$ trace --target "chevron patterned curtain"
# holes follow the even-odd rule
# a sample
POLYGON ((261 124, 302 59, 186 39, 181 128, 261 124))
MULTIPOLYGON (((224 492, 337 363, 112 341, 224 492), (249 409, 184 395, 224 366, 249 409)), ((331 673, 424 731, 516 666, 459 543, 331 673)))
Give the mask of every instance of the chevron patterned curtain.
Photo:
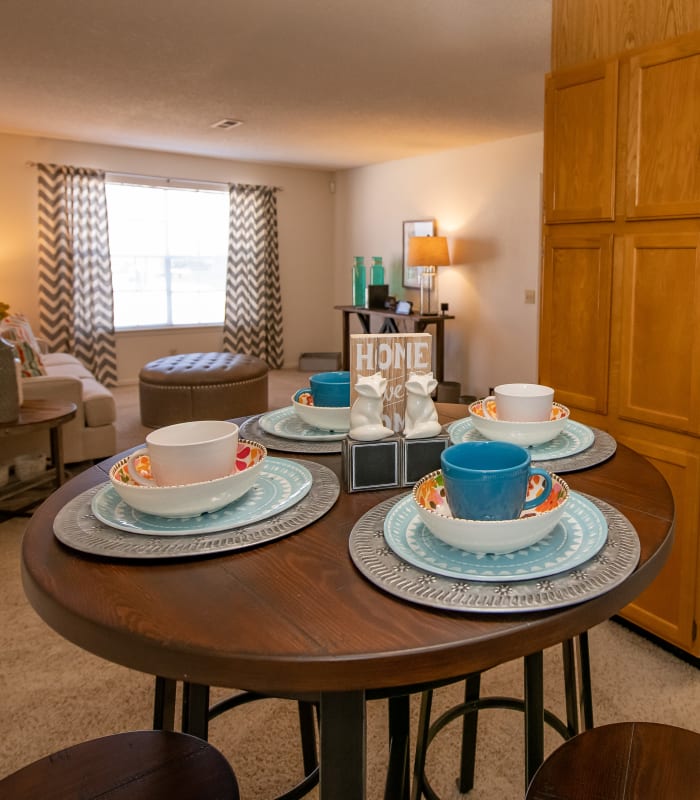
POLYGON ((41 335, 49 341, 52 349, 73 353, 105 386, 113 386, 117 380, 116 351, 113 321, 113 300, 104 173, 96 170, 49 164, 38 164, 39 206, 38 234, 39 240, 39 310, 41 335))
POLYGON ((265 360, 270 368, 277 369, 283 366, 283 340, 278 248, 276 189, 272 187, 241 185, 230 185, 230 217, 223 350, 250 354, 265 360))

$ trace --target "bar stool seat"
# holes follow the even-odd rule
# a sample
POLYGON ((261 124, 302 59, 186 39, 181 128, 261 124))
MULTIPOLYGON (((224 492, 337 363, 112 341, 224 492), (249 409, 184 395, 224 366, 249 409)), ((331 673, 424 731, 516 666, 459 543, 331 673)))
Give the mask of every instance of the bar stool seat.
POLYGON ((112 735, 88 741, 65 749, 34 762, 0 780, 0 797, 16 800, 91 800, 108 797, 113 800, 238 800, 240 795, 233 770, 222 754, 206 742, 189 735, 170 731, 138 731, 112 735))
POLYGON ((563 744, 548 757, 536 773, 527 792, 526 800, 590 800, 595 797, 610 800, 695 800, 700 796, 700 734, 680 728, 661 724, 641 722, 626 722, 606 725, 583 732, 563 744))

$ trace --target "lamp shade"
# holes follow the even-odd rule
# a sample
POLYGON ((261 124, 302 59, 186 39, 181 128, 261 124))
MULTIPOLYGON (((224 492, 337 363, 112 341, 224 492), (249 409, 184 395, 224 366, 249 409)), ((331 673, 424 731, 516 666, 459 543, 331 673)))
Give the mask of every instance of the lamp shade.
POLYGON ((409 266, 445 266, 450 264, 450 260, 446 237, 438 236, 417 236, 409 238, 408 258, 407 262, 409 266))

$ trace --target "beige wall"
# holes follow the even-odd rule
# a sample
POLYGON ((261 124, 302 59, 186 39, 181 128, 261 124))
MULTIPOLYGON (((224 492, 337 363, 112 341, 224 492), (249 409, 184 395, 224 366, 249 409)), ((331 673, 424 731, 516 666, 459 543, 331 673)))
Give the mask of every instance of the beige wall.
MULTIPOLYGON (((435 217, 439 233, 447 235, 454 266, 439 269, 439 293, 457 319, 446 323, 446 379, 460 382, 462 392, 482 396, 497 382, 536 380, 538 305, 524 305, 524 290, 539 288, 540 175, 542 160, 542 134, 532 135, 337 173, 298 169, 0 134, 0 299, 25 312, 38 328, 36 251, 36 174, 26 161, 57 162, 177 178, 273 184, 279 186, 280 250, 286 366, 296 366, 300 353, 341 349, 340 315, 332 305, 351 303, 351 265, 353 255, 383 256, 393 294, 418 302, 418 292, 401 287, 402 220, 435 217)), ((222 336, 218 329, 119 334, 118 339, 119 382, 134 381, 142 364, 165 353, 219 350, 222 336)))
POLYGON ((440 235, 447 235, 453 265, 439 270, 439 295, 457 319, 446 322, 446 380, 460 382, 463 394, 485 395, 489 387, 504 382, 535 381, 537 377, 537 338, 539 305, 542 137, 540 133, 462 149, 353 170, 337 174, 336 205, 336 267, 335 304, 351 304, 351 264, 354 255, 382 255, 390 270, 390 288, 399 297, 414 300, 414 309, 418 306, 418 291, 401 288, 402 220, 434 218, 440 235), (536 289, 536 305, 524 304, 525 289, 536 289))
MULTIPOLYGON (((333 342, 333 292, 329 274, 333 251, 333 198, 329 186, 332 176, 329 172, 187 156, 140 150, 0 134, 0 300, 10 303, 12 310, 25 312, 38 331, 37 286, 37 209, 36 170, 27 166, 27 161, 61 163, 100 168, 107 170, 177 178, 276 185, 284 190, 278 194, 280 263, 285 343, 285 363, 296 367, 300 353, 307 351, 340 349, 340 336, 333 342)), ((147 361, 168 353, 221 349, 221 332, 217 329, 165 331, 148 334, 118 334, 118 372, 120 383, 135 380, 140 366, 147 361)))

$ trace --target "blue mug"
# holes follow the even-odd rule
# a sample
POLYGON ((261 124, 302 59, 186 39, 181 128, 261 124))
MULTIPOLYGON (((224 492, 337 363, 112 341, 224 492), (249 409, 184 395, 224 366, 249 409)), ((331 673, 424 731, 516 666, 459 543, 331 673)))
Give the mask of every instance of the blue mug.
POLYGON ((310 387, 314 405, 330 407, 350 407, 350 375, 349 371, 320 372, 310 377, 310 387))
POLYGON ((477 520, 506 520, 518 518, 524 510, 536 507, 547 499, 552 489, 551 475, 545 470, 531 467, 530 453, 524 448, 510 443, 495 441, 464 442, 446 448, 441 455, 441 464, 447 502, 454 516, 462 519, 477 520), (534 475, 539 475, 543 480, 544 490, 527 501, 529 479, 534 475))

